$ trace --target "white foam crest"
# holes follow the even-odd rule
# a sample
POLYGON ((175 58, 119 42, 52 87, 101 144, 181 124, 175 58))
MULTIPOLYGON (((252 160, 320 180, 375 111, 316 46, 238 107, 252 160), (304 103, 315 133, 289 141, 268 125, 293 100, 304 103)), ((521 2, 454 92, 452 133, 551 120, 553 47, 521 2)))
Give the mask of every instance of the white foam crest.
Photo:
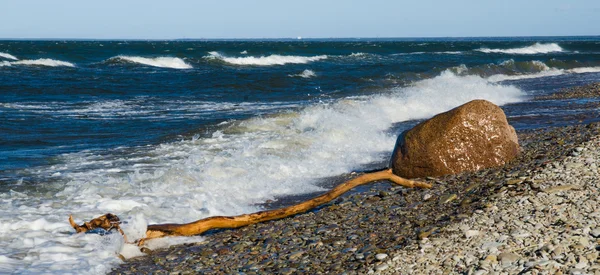
POLYGON ((512 75, 498 74, 487 77, 488 80, 492 82, 498 82, 508 80, 530 79, 537 78, 553 76, 561 75, 565 73, 565 71, 560 69, 550 68, 552 69, 545 70, 540 72, 529 74, 512 75))
POLYGON ((18 58, 10 54, 2 52, 0 52, 0 57, 7 59, 16 60, 18 60, 18 58))
POLYGON ((555 52, 564 52, 563 48, 556 43, 550 43, 544 44, 540 43, 536 43, 533 45, 524 47, 509 49, 495 49, 483 48, 475 50, 486 53, 493 53, 514 54, 543 54, 555 52))
POLYGON ((512 80, 529 79, 545 77, 556 76, 566 74, 572 74, 593 73, 600 72, 600 67, 583 67, 568 69, 563 69, 551 68, 546 65, 546 69, 537 73, 516 75, 510 75, 498 74, 487 77, 487 80, 491 82, 498 82, 508 80, 512 80))
POLYGON ((190 69, 194 67, 186 63, 183 59, 175 57, 152 57, 152 58, 136 56, 125 56, 119 55, 108 60, 119 60, 156 67, 166 68, 181 69, 190 69))
POLYGON ((352 53, 351 52, 350 57, 362 57, 367 55, 367 54, 362 52, 358 52, 356 53, 352 53))
POLYGON ((288 76, 293 77, 298 77, 307 78, 316 77, 316 73, 314 71, 307 69, 302 72, 298 74, 290 75, 288 76))
MULTIPOLYGON (((301 110, 225 124, 222 128, 207 137, 162 144, 154 147, 139 147, 135 157, 146 156, 155 167, 134 169, 124 166, 117 167, 130 173, 108 173, 109 168, 120 162, 132 164, 132 160, 123 160, 123 155, 101 156, 89 151, 63 156, 65 164, 55 164, 49 168, 52 172, 61 171, 65 179, 62 191, 55 193, 0 193, 0 250, 7 259, 6 268, 16 273, 80 273, 99 274, 106 273, 119 262, 118 253, 130 258, 140 255, 135 248, 124 244, 119 234, 105 235, 64 233, 73 231, 65 221, 69 214, 74 214, 76 221, 87 220, 109 211, 115 211, 124 222, 123 228, 131 240, 142 236, 147 224, 188 222, 213 215, 234 215, 256 211, 262 208, 256 204, 283 196, 323 191, 318 185, 322 179, 347 173, 373 163, 385 163, 394 147, 396 134, 387 132, 394 123, 414 119, 422 119, 452 108, 473 99, 484 98, 501 105, 522 100, 523 94, 517 87, 494 84, 476 76, 459 76, 445 71, 440 76, 418 82, 407 88, 398 88, 378 95, 354 97, 312 105, 301 110), (83 164, 104 163, 104 167, 93 169, 79 169, 83 164), (61 165, 72 165, 66 170, 62 170, 61 165)), ((162 247, 181 242, 199 242, 201 238, 160 239, 154 245, 162 247)))
POLYGON ((42 59, 28 60, 22 60, 10 62, 13 65, 20 65, 41 66, 58 67, 60 66, 71 67, 75 67, 75 65, 74 64, 69 62, 51 59, 45 58, 40 58, 42 59))
POLYGON ((575 68, 567 70, 567 72, 572 73, 593 73, 600 72, 600 67, 582 67, 578 68, 575 68))
POLYGON ((3 61, 1 62, 0 63, 0 67, 9 66, 11 66, 11 63, 7 61, 3 61))
POLYGON ((237 65, 269 66, 275 65, 296 64, 305 64, 311 62, 327 59, 329 57, 326 55, 312 56, 289 56, 273 54, 274 55, 256 57, 252 56, 242 57, 228 57, 221 54, 217 52, 213 51, 208 53, 210 54, 204 58, 211 59, 216 59, 230 64, 237 65))

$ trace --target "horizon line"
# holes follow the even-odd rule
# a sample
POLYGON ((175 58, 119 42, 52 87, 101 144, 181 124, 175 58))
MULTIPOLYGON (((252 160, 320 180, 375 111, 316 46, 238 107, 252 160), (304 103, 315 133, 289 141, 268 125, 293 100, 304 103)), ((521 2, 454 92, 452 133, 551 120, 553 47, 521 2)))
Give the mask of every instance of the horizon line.
POLYGON ((305 37, 297 36, 299 37, 259 38, 194 38, 0 38, 0 41, 7 41, 16 40, 25 41, 29 40, 42 41, 55 41, 59 40, 78 41, 221 41, 234 40, 238 41, 249 40, 257 41, 264 40, 292 40, 296 41, 309 40, 351 40, 374 39, 401 39, 405 40, 414 39, 466 39, 489 38, 567 38, 600 37, 600 33, 595 35, 542 35, 520 36, 422 36, 388 37, 305 37))

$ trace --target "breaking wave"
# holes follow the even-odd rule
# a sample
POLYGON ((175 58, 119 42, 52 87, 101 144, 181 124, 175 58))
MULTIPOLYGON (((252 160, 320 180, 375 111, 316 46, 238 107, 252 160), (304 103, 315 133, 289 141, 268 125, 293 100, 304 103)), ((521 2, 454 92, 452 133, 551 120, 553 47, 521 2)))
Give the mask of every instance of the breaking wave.
POLYGON ((554 59, 544 62, 536 60, 530 61, 516 61, 510 59, 497 64, 493 63, 468 67, 463 64, 447 69, 460 76, 471 75, 476 75, 492 82, 498 82, 506 80, 513 80, 537 78, 567 74, 575 74, 600 72, 600 66, 584 66, 580 63, 575 61, 563 61, 554 59))
POLYGON ((58 66, 71 67, 75 67, 75 65, 74 64, 69 62, 51 59, 45 58, 40 58, 42 59, 28 60, 22 60, 10 62, 11 65, 22 65, 39 66, 60 67, 58 66))
POLYGON ((13 60, 17 60, 19 59, 14 56, 10 54, 2 52, 0 52, 0 57, 7 59, 13 60))
POLYGON ((145 65, 149 66, 165 68, 182 69, 190 69, 194 67, 186 63, 183 59, 174 57, 157 57, 151 58, 136 56, 124 56, 120 55, 115 57, 110 58, 109 61, 116 61, 127 62, 145 65))
POLYGON ((295 64, 305 64, 311 62, 327 59, 329 57, 326 55, 312 56, 288 56, 273 54, 274 55, 255 57, 256 56, 238 57, 228 57, 212 50, 205 58, 210 59, 214 59, 222 61, 229 64, 238 65, 268 66, 276 65, 295 64))
POLYGON ((519 48, 505 49, 495 49, 483 48, 475 50, 486 53, 492 53, 513 54, 542 54, 556 52, 564 52, 563 48, 556 43, 548 43, 546 44, 536 43, 533 45, 519 48))

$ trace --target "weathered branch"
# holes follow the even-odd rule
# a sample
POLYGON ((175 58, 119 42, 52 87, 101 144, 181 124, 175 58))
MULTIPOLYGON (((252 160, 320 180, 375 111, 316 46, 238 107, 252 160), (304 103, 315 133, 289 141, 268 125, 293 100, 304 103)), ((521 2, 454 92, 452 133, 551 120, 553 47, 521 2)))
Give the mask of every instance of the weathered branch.
MULTIPOLYGON (((142 245, 146 240, 168 236, 187 236, 198 235, 212 229, 229 228, 235 228, 271 220, 279 219, 305 212, 318 206, 331 201, 349 190, 358 186, 376 181, 387 180, 394 182, 396 184, 410 188, 431 188, 430 184, 422 182, 414 181, 402 178, 393 174, 391 169, 387 169, 380 171, 364 174, 340 184, 328 192, 310 200, 298 204, 283 208, 274 210, 261 211, 256 213, 233 216, 218 216, 210 217, 186 224, 165 224, 149 225, 146 232, 146 237, 138 241, 138 245, 142 245)), ((94 226, 95 224, 106 225, 102 220, 96 220, 112 214, 107 214, 81 226, 76 225, 70 217, 71 225, 79 232, 84 232, 91 229, 87 225, 94 226), (79 231, 84 226, 87 230, 79 231)))

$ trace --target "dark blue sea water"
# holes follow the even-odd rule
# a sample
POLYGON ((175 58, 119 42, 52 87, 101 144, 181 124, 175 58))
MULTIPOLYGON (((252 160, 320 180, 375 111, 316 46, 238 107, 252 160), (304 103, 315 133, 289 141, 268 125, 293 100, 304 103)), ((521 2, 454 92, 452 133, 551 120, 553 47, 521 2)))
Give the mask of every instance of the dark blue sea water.
POLYGON ((235 214, 257 210, 265 200, 323 190, 322 179, 365 168, 377 168, 387 162, 397 134, 418 121, 476 98, 488 99, 503 107, 516 129, 530 129, 598 120, 598 111, 577 107, 581 101, 533 101, 533 97, 568 87, 600 81, 600 37, 535 37, 530 38, 418 39, 380 39, 225 41, 0 41, 0 200, 0 253, 7 264, 0 264, 0 269, 32 272, 51 268, 103 273, 120 260, 113 255, 81 254, 81 250, 101 244, 115 251, 124 249, 118 239, 108 241, 87 235, 74 249, 66 218, 71 213, 82 220, 110 211, 129 218, 130 224, 138 225, 150 222, 184 222, 212 215, 235 214), (172 212, 186 213, 172 218, 172 212))

